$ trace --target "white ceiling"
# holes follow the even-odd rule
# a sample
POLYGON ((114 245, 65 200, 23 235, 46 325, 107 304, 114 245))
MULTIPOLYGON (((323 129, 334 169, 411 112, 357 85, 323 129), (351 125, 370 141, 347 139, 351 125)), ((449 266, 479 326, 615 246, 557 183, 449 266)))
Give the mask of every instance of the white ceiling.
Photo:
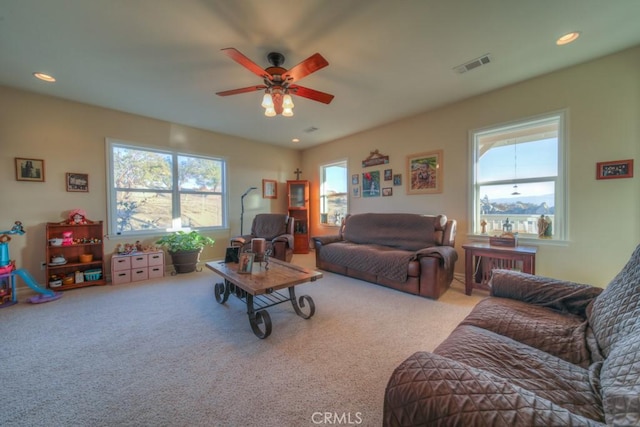
POLYGON ((301 149, 336 139, 520 81, 640 44, 640 0, 223 0, 0 0, 0 84, 278 145, 301 149), (232 46, 264 68, 268 67, 267 52, 278 51, 287 57, 283 67, 290 68, 318 51, 328 60, 329 66, 301 80, 300 85, 336 95, 329 105, 294 96, 295 117, 265 118, 261 106, 261 91, 226 97, 214 95, 219 91, 261 84, 260 78, 219 52, 232 46), (461 75, 452 68, 485 54, 491 54, 492 63, 461 75), (583 32, 577 42, 560 48, 554 44, 557 37, 574 29, 583 32), (56 84, 41 83, 31 75, 38 70, 56 76, 56 84), (298 144, 291 143, 292 138, 301 138, 298 144), (304 132, 311 127, 319 129, 314 132, 304 132))

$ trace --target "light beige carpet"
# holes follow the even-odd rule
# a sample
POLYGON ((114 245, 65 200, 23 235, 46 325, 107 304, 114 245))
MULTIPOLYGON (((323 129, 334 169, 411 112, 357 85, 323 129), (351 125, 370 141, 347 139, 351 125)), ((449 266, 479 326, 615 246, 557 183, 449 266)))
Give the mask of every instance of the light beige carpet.
MULTIPOLYGON (((327 413, 333 425, 381 426, 384 389, 394 367, 417 350, 433 350, 485 294, 464 295, 462 283, 456 282, 438 302, 330 273, 316 283, 301 285, 296 294, 309 294, 316 303, 316 315, 307 321, 295 315, 289 303, 269 308, 274 330, 269 338, 261 341, 252 333, 243 303, 232 296, 224 306, 215 302, 212 285, 220 279, 207 269, 200 272, 126 285, 85 288, 66 292, 61 300, 32 306, 21 296, 19 304, 0 310, 0 426, 303 426, 326 425, 327 413)), ((294 256, 294 262, 312 268, 314 254, 294 256)))

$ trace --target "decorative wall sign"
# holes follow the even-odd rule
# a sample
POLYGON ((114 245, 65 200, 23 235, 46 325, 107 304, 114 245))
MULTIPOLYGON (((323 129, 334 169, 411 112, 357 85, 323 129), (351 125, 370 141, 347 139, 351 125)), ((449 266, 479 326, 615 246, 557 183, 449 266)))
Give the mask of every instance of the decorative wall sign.
POLYGON ((363 172, 362 177, 362 193, 363 197, 376 197, 380 196, 380 171, 373 171, 369 172, 363 172))
POLYGON ((442 192, 443 184, 443 150, 435 150, 435 151, 420 153, 407 156, 407 194, 429 194, 442 192))
POLYGON ((89 192, 88 183, 88 174, 80 173, 66 173, 66 190, 69 192, 89 192))
POLYGON ((40 159, 20 158, 15 158, 15 166, 16 180, 21 181, 25 181, 44 182, 45 180, 44 160, 40 159))
POLYGON ((608 179, 629 178, 633 177, 633 159, 629 159, 625 160, 614 161, 604 162, 597 162, 596 179, 608 179))
POLYGON ((263 179, 262 182, 262 188, 263 198, 276 199, 277 197, 277 181, 273 180, 263 179))
POLYGON ((362 168, 367 167, 390 163, 389 162, 389 156, 383 155, 376 149, 375 151, 371 152, 369 156, 364 160, 362 162, 362 168))

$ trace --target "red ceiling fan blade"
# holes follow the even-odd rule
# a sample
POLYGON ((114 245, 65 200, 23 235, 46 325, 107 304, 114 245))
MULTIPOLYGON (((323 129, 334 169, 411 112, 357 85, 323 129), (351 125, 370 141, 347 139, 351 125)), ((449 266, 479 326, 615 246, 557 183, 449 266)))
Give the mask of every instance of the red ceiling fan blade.
POLYGON ((328 104, 333 100, 334 96, 330 94, 311 89, 304 87, 296 85, 290 85, 289 88, 290 92, 298 96, 304 97, 312 100, 328 104))
POLYGON ((265 85, 256 85, 258 86, 253 86, 224 91, 215 93, 220 96, 226 96, 239 94, 243 93, 252 92, 263 90, 267 88, 265 85))
POLYGON ((315 54, 298 64, 293 67, 286 72, 283 77, 288 79, 292 79, 291 82, 295 82, 300 80, 308 75, 325 67, 329 64, 327 60, 318 53, 315 54))
POLYGON ((272 81, 273 77, 266 71, 247 57, 234 48, 223 48, 222 52, 238 63, 246 68, 250 71, 262 78, 267 78, 272 81))

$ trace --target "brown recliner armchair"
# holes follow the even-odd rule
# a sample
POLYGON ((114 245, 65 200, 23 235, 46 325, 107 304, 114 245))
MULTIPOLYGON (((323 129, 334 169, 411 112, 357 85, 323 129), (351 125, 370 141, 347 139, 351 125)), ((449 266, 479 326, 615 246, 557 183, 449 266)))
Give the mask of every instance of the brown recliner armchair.
POLYGON ((294 230, 294 219, 286 214, 278 214, 271 213, 256 215, 253 221, 251 229, 251 234, 233 237, 230 241, 230 245, 234 247, 241 247, 243 252, 251 250, 251 240, 254 238, 265 238, 267 246, 266 249, 271 251, 271 256, 282 261, 290 262, 293 256, 294 242, 293 234, 294 230))

